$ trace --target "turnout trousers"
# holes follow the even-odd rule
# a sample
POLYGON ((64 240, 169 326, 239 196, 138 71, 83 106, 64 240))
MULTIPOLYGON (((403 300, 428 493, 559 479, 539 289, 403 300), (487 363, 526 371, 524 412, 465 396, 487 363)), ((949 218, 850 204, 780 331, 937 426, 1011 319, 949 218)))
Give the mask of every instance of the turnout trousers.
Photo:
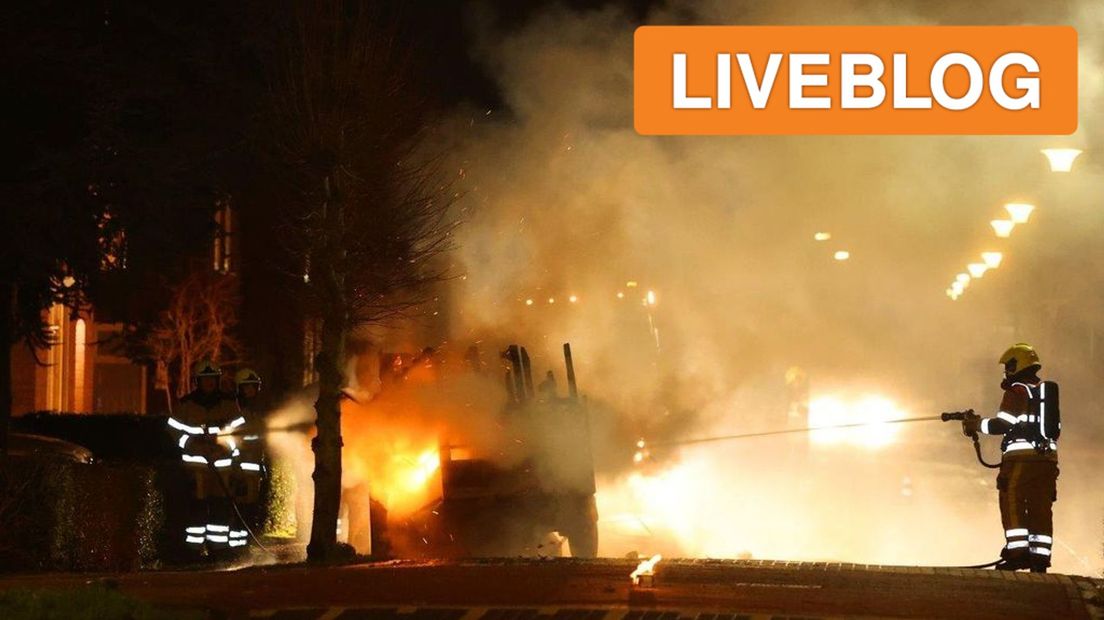
POLYGON ((1049 566, 1053 539, 1052 503, 1057 500, 1056 483, 1059 473, 1057 457, 1053 452, 1041 454, 1033 451, 1027 454, 1005 455, 997 478, 1000 511, 1007 544, 1002 552, 1003 559, 1030 557, 1033 562, 1049 566))

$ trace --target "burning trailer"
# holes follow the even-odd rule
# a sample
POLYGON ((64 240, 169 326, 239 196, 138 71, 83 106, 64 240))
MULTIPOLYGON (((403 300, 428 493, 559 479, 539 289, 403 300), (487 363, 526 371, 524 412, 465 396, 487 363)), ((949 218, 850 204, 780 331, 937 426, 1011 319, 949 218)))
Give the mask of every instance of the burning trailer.
POLYGON ((507 467, 446 440, 441 449, 442 501, 439 510, 445 528, 469 556, 560 555, 558 535, 566 539, 574 557, 596 557, 598 549, 597 511, 595 500, 595 479, 586 402, 578 394, 570 345, 563 345, 568 391, 562 398, 547 381, 535 390, 529 356, 526 348, 511 344, 503 354, 508 401, 502 413, 515 435, 515 465, 507 467))
POLYGON ((429 349, 401 364, 397 355, 385 356, 380 365, 382 391, 368 403, 349 407, 344 420, 346 475, 345 501, 349 523, 349 541, 364 551, 370 538, 373 554, 413 558, 533 556, 563 555, 565 540, 574 557, 596 557, 598 546, 595 476, 586 399, 578 394, 569 343, 563 346, 567 391, 560 393, 551 370, 542 383, 535 385, 530 357, 524 346, 510 345, 500 355, 503 385, 478 360, 478 351, 470 348, 462 364, 449 363, 429 349))

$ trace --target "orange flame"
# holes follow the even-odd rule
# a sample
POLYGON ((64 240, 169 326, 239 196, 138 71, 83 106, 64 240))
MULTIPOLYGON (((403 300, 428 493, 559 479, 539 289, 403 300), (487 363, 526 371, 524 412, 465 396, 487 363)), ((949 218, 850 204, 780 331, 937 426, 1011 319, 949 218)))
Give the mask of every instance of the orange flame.
POLYGON ((634 571, 629 575, 634 585, 641 585, 641 577, 649 577, 654 576, 654 570, 656 565, 662 558, 662 556, 657 554, 648 559, 641 562, 634 571))

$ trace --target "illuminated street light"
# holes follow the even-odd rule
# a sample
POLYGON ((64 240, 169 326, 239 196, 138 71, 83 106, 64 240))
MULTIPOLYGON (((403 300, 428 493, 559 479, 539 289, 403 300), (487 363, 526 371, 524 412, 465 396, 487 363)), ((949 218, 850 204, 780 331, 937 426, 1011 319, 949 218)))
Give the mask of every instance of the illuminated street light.
POLYGON ((967 266, 969 273, 972 278, 981 278, 987 270, 989 266, 984 263, 972 263, 967 266))
POLYGON ((981 256, 984 262, 989 268, 994 269, 998 268, 1002 262, 1003 254, 1000 252, 989 251, 991 252, 983 252, 981 256))
POLYGON ((526 299, 525 304, 528 306, 532 306, 534 303, 533 299, 526 299))
POLYGON ((970 274, 964 273, 959 273, 956 277, 956 283, 960 284, 964 287, 970 282, 971 278, 970 274))
POLYGON ((1035 206, 1027 203, 1010 203, 1003 205, 1011 218, 1012 222, 1018 224, 1022 224, 1027 222, 1031 214, 1035 208, 1035 206))
POLYGON ((652 305, 653 307, 656 303, 656 295, 653 290, 649 290, 646 295, 645 300, 647 305, 652 305))
POLYGON ((555 302, 555 298, 551 298, 551 296, 548 300, 549 305, 550 304, 554 304, 555 302))
POLYGON ((623 299, 624 297, 624 293, 620 291, 619 290, 616 294, 616 297, 619 299, 623 299))
POLYGON ((820 241, 825 241, 831 239, 831 234, 827 232, 818 232, 814 234, 814 240, 819 242, 820 241))
POLYGON ((1005 220, 1000 219, 996 220, 992 220, 990 223, 997 237, 1006 238, 1010 236, 1015 225, 1015 222, 1011 220, 1005 220))
POLYGON ((1082 150, 1070 148, 1053 148, 1049 149, 1042 149, 1042 152, 1046 157, 1052 172, 1070 172, 1075 159, 1082 153, 1082 150))
POLYGON ((569 298, 569 302, 574 304, 578 301, 578 297, 575 295, 570 295, 569 298))
POLYGON ((845 261, 849 259, 850 255, 849 251, 841 250, 834 253, 834 259, 838 261, 845 261))
POLYGON ((961 294, 952 288, 949 288, 945 290, 947 295, 952 301, 956 301, 961 294))
POLYGON ((635 281, 629 281, 626 283, 626 287, 630 288, 634 288, 638 286, 638 283, 635 281))

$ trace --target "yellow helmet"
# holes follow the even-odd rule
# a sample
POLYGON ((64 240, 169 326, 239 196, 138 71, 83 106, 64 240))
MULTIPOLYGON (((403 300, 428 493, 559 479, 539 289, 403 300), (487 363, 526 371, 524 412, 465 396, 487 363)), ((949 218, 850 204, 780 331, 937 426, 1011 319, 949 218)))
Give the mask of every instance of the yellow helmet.
POLYGON ((1020 342, 1008 348, 1000 358, 999 363, 1005 366, 1006 373, 1014 374, 1020 372, 1032 366, 1041 366, 1038 354, 1030 344, 1020 342))
POLYGON ((254 370, 247 368, 243 368, 236 373, 234 379, 236 387, 245 384, 253 384, 260 385, 262 381, 259 375, 254 370))
POLYGON ((222 369, 218 364, 209 359, 203 359, 194 363, 192 367, 192 376, 197 378, 202 377, 220 377, 222 374, 222 369))

